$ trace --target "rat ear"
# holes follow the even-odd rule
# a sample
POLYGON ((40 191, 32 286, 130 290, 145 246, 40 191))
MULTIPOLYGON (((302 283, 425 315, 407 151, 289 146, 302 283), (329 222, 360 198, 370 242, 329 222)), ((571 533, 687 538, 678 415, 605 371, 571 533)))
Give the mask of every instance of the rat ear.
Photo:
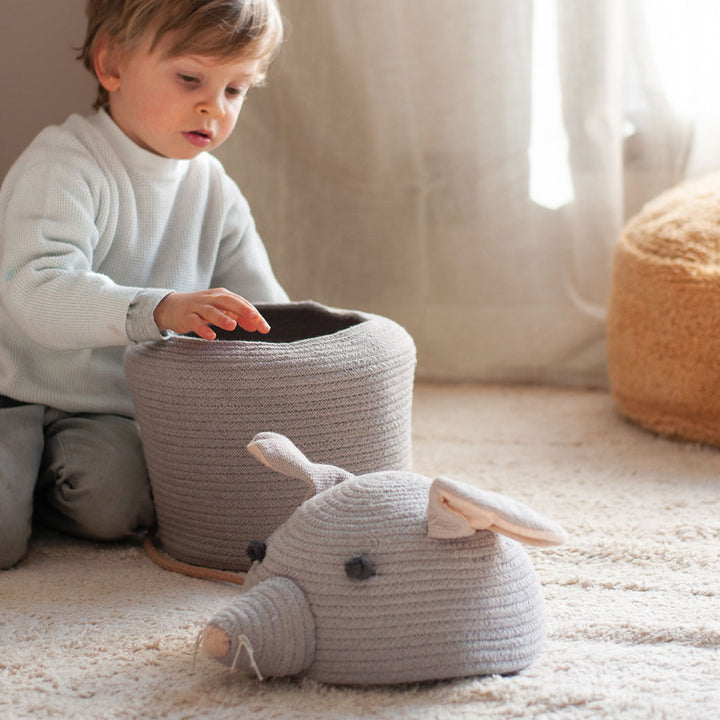
POLYGON ((562 544, 566 539, 566 533, 560 526, 544 518, 522 503, 490 491, 483 491, 466 484, 439 477, 433 481, 430 489, 427 513, 428 533, 430 537, 450 539, 470 536, 478 530, 488 530, 502 534, 528 545, 546 546, 562 544))
POLYGON ((329 488, 336 484, 353 476, 352 474, 338 467, 310 462, 302 452, 286 437, 277 433, 269 432, 263 432, 257 434, 247 447, 248 451, 265 465, 278 472, 287 476, 302 480, 308 485, 311 491, 311 496, 329 488))

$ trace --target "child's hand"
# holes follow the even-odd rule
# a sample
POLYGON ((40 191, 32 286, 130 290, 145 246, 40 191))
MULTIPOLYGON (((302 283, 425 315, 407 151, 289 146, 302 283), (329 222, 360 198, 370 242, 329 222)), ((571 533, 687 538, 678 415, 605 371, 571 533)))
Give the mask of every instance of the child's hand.
POLYGON ((155 307, 154 318, 160 331, 170 330, 180 334, 192 332, 207 340, 214 340, 216 335, 207 325, 214 325, 230 332, 238 326, 248 331, 257 331, 264 334, 269 331, 270 326, 251 303, 240 296, 222 288, 201 291, 184 293, 170 293, 155 307))

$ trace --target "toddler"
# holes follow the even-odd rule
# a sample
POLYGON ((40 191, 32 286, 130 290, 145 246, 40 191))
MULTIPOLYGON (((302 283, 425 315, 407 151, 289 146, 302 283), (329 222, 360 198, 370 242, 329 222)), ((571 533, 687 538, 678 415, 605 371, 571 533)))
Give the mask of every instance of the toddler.
POLYGON ((284 302, 288 297, 275 278, 244 196, 209 152, 223 143, 232 131, 248 90, 261 81, 282 40, 282 23, 275 0, 89 0, 87 37, 80 58, 98 79, 97 113, 89 117, 70 116, 62 126, 45 128, 8 172, 0 193, 0 569, 12 566, 26 554, 33 520, 64 532, 104 541, 128 537, 153 524, 154 514, 146 468, 122 364, 125 345, 191 331, 210 341, 216 336, 211 327, 267 332, 270 327, 250 302, 284 302))

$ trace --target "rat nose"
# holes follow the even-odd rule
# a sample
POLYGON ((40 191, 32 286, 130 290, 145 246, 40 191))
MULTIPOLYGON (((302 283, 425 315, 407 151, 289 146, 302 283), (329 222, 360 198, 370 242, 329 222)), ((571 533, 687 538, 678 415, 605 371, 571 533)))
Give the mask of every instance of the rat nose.
POLYGON ((314 616, 303 590, 290 578, 274 576, 260 582, 244 592, 234 603, 217 614, 204 630, 201 642, 202 649, 209 656, 226 665, 243 670, 253 670, 261 677, 279 677, 298 674, 308 669, 314 660, 316 651, 316 629, 314 616))

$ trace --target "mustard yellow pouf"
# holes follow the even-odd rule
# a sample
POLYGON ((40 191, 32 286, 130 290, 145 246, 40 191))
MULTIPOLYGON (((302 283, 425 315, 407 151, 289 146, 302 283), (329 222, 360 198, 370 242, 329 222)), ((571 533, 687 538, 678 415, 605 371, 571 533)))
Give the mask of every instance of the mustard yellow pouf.
POLYGON ((608 368, 612 395, 621 413, 645 428, 675 438, 720 445, 720 173, 674 187, 651 201, 626 225, 615 251, 612 289, 609 304, 607 335, 608 368))

